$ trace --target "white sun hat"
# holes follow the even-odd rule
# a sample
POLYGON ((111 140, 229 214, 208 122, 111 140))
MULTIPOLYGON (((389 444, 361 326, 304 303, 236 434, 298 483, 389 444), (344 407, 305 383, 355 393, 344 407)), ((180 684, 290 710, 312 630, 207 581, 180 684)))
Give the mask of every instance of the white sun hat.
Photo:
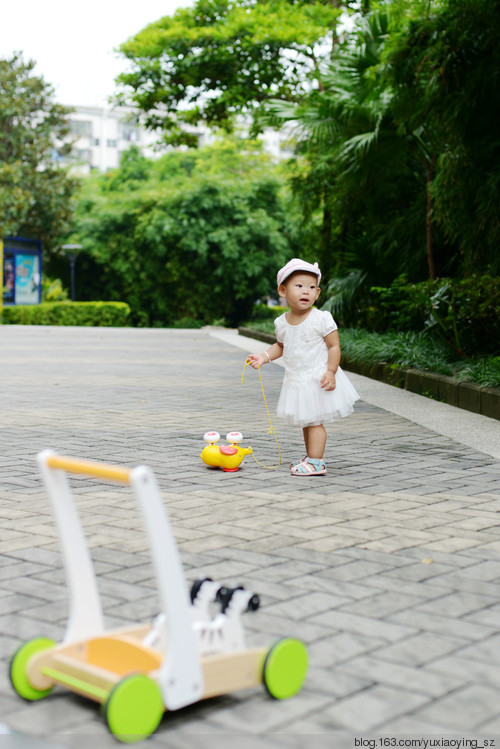
POLYGON ((319 285, 321 278, 321 273, 317 262, 313 264, 298 258, 294 258, 278 271, 277 278, 277 283, 278 287, 285 282, 285 281, 293 272, 300 271, 310 273, 317 276, 319 285))

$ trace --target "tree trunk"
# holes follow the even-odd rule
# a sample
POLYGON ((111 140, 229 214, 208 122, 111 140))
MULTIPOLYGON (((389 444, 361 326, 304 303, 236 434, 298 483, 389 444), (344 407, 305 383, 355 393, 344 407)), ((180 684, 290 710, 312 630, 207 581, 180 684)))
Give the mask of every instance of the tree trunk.
POLYGON ((323 206, 323 214, 321 232, 321 239, 322 251, 320 260, 324 276, 328 277, 332 263, 331 258, 331 246, 332 224, 332 219, 326 196, 325 194, 323 206))
POLYGON ((433 249, 432 215, 432 211, 433 203, 430 189, 434 174, 437 155, 434 154, 432 157, 427 169, 426 192, 426 250, 428 266, 429 278, 433 280, 436 276, 436 266, 433 249))

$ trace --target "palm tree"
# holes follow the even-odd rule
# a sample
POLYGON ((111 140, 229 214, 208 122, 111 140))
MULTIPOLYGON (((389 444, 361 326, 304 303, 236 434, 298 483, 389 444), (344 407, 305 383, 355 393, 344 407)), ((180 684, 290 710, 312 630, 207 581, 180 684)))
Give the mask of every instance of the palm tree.
POLYGON ((438 138, 421 117, 414 128, 400 101, 401 94, 386 58, 387 41, 407 20, 404 14, 383 10, 358 17, 354 38, 338 49, 322 76, 322 86, 299 105, 281 101, 271 101, 267 110, 267 122, 276 125, 286 122, 293 127, 299 150, 309 160, 309 173, 295 184, 299 192, 312 182, 317 183, 316 197, 323 210, 323 226, 327 216, 338 236, 325 238, 324 257, 336 253, 336 260, 331 264, 336 275, 349 275, 349 281, 342 285, 353 296, 355 283, 365 285, 388 282, 405 270, 416 279, 423 277, 426 257, 428 277, 436 276, 433 234, 431 183, 434 177, 439 149, 438 138), (425 257, 421 248, 425 244, 425 257))

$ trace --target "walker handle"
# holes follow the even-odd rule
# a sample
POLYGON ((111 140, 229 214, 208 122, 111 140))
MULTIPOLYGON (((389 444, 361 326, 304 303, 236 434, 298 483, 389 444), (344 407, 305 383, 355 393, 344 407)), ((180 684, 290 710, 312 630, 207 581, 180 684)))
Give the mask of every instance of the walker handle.
POLYGON ((103 464, 97 462, 87 461, 56 455, 51 455, 46 460, 46 465, 50 468, 63 470, 70 473, 82 474, 94 477, 105 478, 127 484, 130 484, 130 469, 117 466, 103 464))

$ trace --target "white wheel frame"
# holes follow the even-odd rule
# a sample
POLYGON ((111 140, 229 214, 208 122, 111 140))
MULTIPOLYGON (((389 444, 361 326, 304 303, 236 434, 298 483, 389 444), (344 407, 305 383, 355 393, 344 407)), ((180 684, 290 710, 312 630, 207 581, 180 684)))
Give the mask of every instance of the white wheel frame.
POLYGON ((198 656, 190 609, 191 604, 174 536, 162 502, 154 474, 145 466, 128 469, 59 456, 47 449, 37 456, 43 479, 49 495, 60 539, 69 592, 69 614, 64 644, 87 639, 104 634, 103 614, 93 566, 67 477, 68 472, 77 473, 106 478, 130 485, 134 490, 140 506, 151 547, 152 559, 162 608, 166 615, 168 640, 159 674, 159 683, 166 708, 174 711, 201 699, 204 692, 203 672, 198 656))

